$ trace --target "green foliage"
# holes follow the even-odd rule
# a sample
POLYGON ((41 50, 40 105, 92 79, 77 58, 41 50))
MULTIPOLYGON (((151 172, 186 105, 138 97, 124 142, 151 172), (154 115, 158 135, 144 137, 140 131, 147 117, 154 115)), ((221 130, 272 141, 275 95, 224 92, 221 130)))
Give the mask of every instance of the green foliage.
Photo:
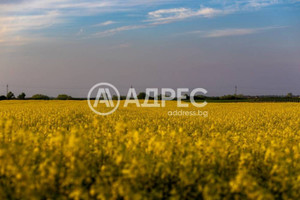
POLYGON ((10 90, 10 92, 8 92, 7 97, 8 100, 16 98, 15 97, 14 92, 13 94, 10 90))
POLYGON ((24 100, 26 96, 26 94, 24 92, 20 94, 20 96, 19 94, 17 98, 21 100, 24 100))
POLYGON ((237 95, 225 95, 220 97, 221 100, 236 100, 245 99, 243 95, 241 94, 237 95))
POLYGON ((36 100, 47 100, 51 99, 47 96, 42 94, 36 94, 32 96, 31 99, 36 100))
POLYGON ((144 92, 142 92, 138 94, 137 98, 140 99, 145 99, 146 97, 146 93, 144 92))
POLYGON ((0 100, 6 100, 7 99, 3 94, 1 97, 0 95, 0 100))
POLYGON ((71 100, 72 98, 72 97, 65 94, 59 94, 57 97, 58 100, 71 100))

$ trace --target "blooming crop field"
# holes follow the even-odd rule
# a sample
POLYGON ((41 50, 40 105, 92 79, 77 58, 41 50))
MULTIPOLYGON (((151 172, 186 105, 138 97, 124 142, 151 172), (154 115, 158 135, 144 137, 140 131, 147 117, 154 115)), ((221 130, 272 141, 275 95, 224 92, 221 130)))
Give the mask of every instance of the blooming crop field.
MULTIPOLYGON (((300 104, 294 103, 210 103, 200 110, 208 111, 208 116, 169 116, 168 111, 176 110, 176 102, 167 102, 166 108, 137 108, 133 106, 118 109, 114 114, 107 116, 97 116, 88 107, 86 101, 0 101, 0 199, 300 199, 300 104)), ((191 111, 198 109, 190 107, 183 110, 191 111)))

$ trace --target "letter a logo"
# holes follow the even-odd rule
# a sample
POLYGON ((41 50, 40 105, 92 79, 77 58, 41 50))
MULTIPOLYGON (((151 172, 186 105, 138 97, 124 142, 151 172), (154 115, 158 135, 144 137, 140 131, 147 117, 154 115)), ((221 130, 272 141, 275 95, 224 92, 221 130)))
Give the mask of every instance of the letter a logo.
POLYGON ((119 92, 116 87, 109 83, 98 83, 91 88, 88 94, 87 100, 90 108, 93 112, 99 115, 107 115, 111 114, 119 107, 120 101, 120 96, 119 92), (117 98, 112 98, 115 97, 117 98))
POLYGON ((114 103, 113 103, 111 94, 108 88, 99 88, 98 91, 93 107, 95 108, 97 107, 99 103, 105 103, 107 107, 113 107, 114 105, 114 103), (101 99, 102 97, 103 99, 103 100, 101 99))

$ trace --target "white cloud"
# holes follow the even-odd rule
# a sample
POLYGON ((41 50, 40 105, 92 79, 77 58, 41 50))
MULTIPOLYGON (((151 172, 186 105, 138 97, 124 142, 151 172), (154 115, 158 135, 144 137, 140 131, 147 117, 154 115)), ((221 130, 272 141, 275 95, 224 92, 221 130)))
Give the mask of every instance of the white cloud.
MULTIPOLYGON (((221 11, 210 8, 203 8, 195 11, 190 9, 184 8, 175 8, 173 9, 162 9, 148 13, 149 18, 150 19, 145 21, 146 23, 142 25, 137 25, 123 26, 116 28, 110 29, 93 34, 92 37, 105 37, 114 35, 120 32, 151 27, 176 21, 196 16, 211 17, 213 16, 221 13, 221 11)), ((97 25, 98 26, 102 26, 106 24, 106 22, 102 23, 97 25)), ((111 24, 109 20, 107 24, 111 24)))
POLYGON ((226 29, 207 31, 203 31, 199 30, 185 33, 183 34, 196 34, 202 37, 210 38, 227 37, 234 36, 238 36, 245 35, 254 34, 265 31, 273 29, 286 28, 285 26, 271 26, 271 27, 253 28, 240 28, 226 29))
POLYGON ((119 32, 132 30, 144 28, 149 27, 146 25, 133 25, 131 26, 124 26, 112 29, 111 29, 93 34, 93 37, 102 37, 111 36, 119 32))
MULTIPOLYGON (((228 14, 236 12, 241 9, 238 9, 233 6, 229 6, 222 9, 217 9, 205 7, 200 8, 195 10, 188 8, 181 8, 161 9, 154 11, 148 13, 148 20, 145 20, 146 23, 143 25, 138 25, 124 26, 116 28, 103 31, 93 34, 93 37, 104 37, 114 35, 117 33, 130 30, 152 27, 159 25, 166 24, 194 17, 202 17, 207 18, 219 16, 228 14)), ((227 29, 211 31, 196 31, 192 33, 195 34, 197 33, 202 35, 202 37, 222 37, 231 36, 244 35, 256 33, 267 29, 271 29, 269 26, 268 28, 248 29, 227 29)), ((259 0, 248 0, 242 1, 244 4, 244 8, 248 6, 257 7, 259 2, 261 7, 263 5, 265 6, 273 4, 277 2, 277 0, 273 0, 269 1, 265 0, 257 1, 259 0)))
POLYGON ((23 31, 44 29, 54 24, 63 23, 63 19, 58 19, 59 13, 52 11, 54 12, 49 12, 42 15, 35 15, 9 16, 0 18, 1 29, 0 30, 0 41, 2 41, 2 43, 11 44, 24 44, 26 43, 34 40, 34 38, 30 37, 30 38, 26 36, 27 34, 23 31))
POLYGON ((118 23, 114 21, 106 21, 98 24, 93 25, 93 27, 104 26, 112 25, 113 24, 118 23))
POLYGON ((90 1, 88 2, 80 0, 75 1, 71 0, 26 0, 28 1, 23 1, 18 3, 6 4, 0 4, 0 11, 7 14, 12 12, 17 13, 27 13, 34 12, 38 10, 41 12, 51 11, 56 10, 64 10, 65 15, 74 14, 74 12, 75 14, 74 9, 78 9, 76 10, 75 11, 79 14, 83 15, 85 14, 89 14, 89 11, 101 8, 109 7, 114 5, 109 1, 90 1))
POLYGON ((2 27, 2 29, 6 32, 13 32, 25 30, 30 29, 41 29, 50 26, 55 23, 60 23, 63 21, 61 20, 57 20, 58 15, 60 14, 54 11, 52 12, 48 12, 42 15, 26 15, 18 16, 20 15, 15 16, 11 16, 5 17, 0 18, 0 23, 2 27))
POLYGON ((8 3, 0 3, 0 13, 2 14, 23 13, 27 13, 39 11, 39 12, 52 11, 56 10, 57 11, 64 11, 63 13, 68 16, 72 15, 79 16, 85 16, 102 12, 112 12, 128 10, 134 8, 138 6, 144 6, 164 4, 172 0, 125 0, 127 1, 121 0, 88 0, 90 1, 82 0, 23 0, 25 1, 20 1, 8 3))
POLYGON ((184 7, 179 8, 161 9, 154 11, 148 13, 148 21, 152 21, 154 25, 155 24, 164 24, 189 18, 196 17, 202 17, 207 18, 219 16, 228 14, 240 11, 244 11, 254 9, 258 9, 263 7, 270 6, 275 4, 279 4, 282 0, 238 0, 240 1, 235 1, 231 3, 221 1, 219 4, 222 5, 221 8, 202 7, 199 9, 184 8, 184 7))
MULTIPOLYGON (((136 10, 140 7, 137 6, 145 6, 165 4, 174 1, 172 0, 116 0, 60 0, 28 0, 24 1, 13 1, 9 3, 0 3, 0 41, 4 41, 15 36, 21 38, 26 37, 25 31, 42 30, 54 25, 61 23, 66 23, 74 17, 77 16, 89 16, 101 13, 136 10)), ((240 0, 233 3, 220 4, 220 8, 216 9, 217 8, 202 7, 198 9, 184 8, 159 9, 148 13, 147 18, 144 25, 140 25, 122 26, 118 28, 111 29, 93 34, 93 36, 100 37, 113 35, 119 32, 143 28, 169 23, 195 17, 199 17, 208 18, 223 15, 242 10, 246 10, 250 8, 259 8, 275 4, 283 0, 240 0)), ((108 26, 117 22, 112 21, 106 21, 93 26, 108 26)), ((234 34, 246 34, 251 30, 236 30, 234 34)), ((224 35, 229 34, 227 30, 227 33, 222 32, 214 34, 224 35)), ((40 32, 40 36, 42 37, 44 33, 40 32)), ((82 31, 78 34, 81 35, 82 31)))
MULTIPOLYGON (((1 43, 11 39, 13 34, 14 35, 20 38, 25 38, 26 36, 23 31, 31 31, 34 29, 43 29, 61 23, 66 23, 68 18, 70 21, 72 17, 79 16, 88 16, 95 15, 100 13, 115 12, 133 9, 137 6, 141 6, 157 4, 162 4, 169 0, 160 1, 158 0, 147 1, 149 0, 129 0, 125 1, 121 0, 92 0, 88 1, 82 0, 28 0, 24 1, 13 1, 9 3, 0 3, 0 21, 1 27, 0 39, 1 43)), ((112 24, 113 21, 103 22, 102 26, 112 24)), ((43 34, 41 31, 41 37, 43 34)))
POLYGON ((189 8, 174 8, 172 9, 162 9, 151 12, 148 13, 149 21, 160 24, 181 20, 193 17, 204 17, 208 18, 209 17, 213 17, 218 15, 230 13, 230 10, 222 10, 211 8, 201 8, 197 10, 193 10, 189 8))
POLYGON ((276 4, 280 3, 279 2, 279 0, 247 0, 249 1, 245 1, 247 2, 246 7, 260 8, 273 5, 276 4))
POLYGON ((231 36, 246 35, 256 33, 259 31, 256 29, 226 29, 224 30, 217 30, 210 32, 207 33, 203 36, 206 37, 222 37, 231 36))

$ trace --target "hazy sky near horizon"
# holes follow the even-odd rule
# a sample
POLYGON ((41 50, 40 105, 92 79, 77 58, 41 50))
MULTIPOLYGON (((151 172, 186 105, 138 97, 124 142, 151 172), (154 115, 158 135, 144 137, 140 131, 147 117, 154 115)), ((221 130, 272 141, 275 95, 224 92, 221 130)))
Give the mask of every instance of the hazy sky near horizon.
POLYGON ((168 87, 172 88, 185 87, 191 88, 201 87, 208 90, 208 95, 220 95, 233 93, 235 84, 241 94, 274 94, 281 95, 290 92, 300 95, 300 0, 238 0, 232 1, 210 0, 196 1, 158 0, 0 0, 0 95, 5 93, 7 84, 16 95, 23 91, 29 96, 39 92, 53 96, 64 93, 77 97, 85 97, 92 86, 99 82, 108 82, 113 84, 124 94, 131 85, 141 92, 147 87, 168 87))

